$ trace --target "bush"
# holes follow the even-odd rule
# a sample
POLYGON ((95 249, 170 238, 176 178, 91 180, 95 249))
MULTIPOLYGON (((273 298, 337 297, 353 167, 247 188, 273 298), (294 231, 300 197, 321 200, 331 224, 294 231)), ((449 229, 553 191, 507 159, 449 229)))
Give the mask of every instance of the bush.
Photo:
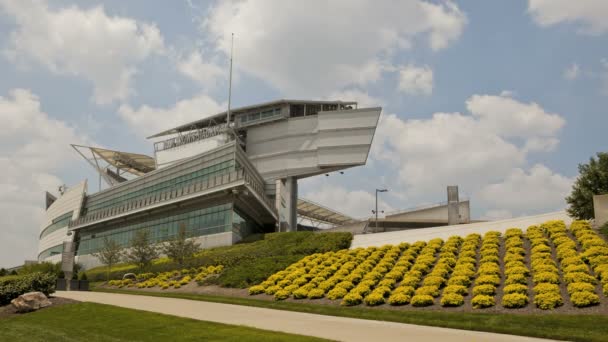
POLYGON ((567 286, 567 290, 569 294, 572 294, 576 292, 595 292, 595 286, 589 283, 579 282, 573 282, 575 283, 571 283, 567 286))
POLYGON ((429 306, 434 304, 434 299, 432 296, 424 294, 418 294, 420 295, 416 295, 411 298, 411 305, 415 306, 416 307, 420 307, 429 306))
POLYGON ((4 305, 10 303, 11 300, 25 293, 38 291, 43 293, 47 296, 55 292, 56 274, 35 272, 22 275, 7 276, 0 278, 0 305, 4 305))
POLYGON ((479 285, 474 287, 473 290, 473 296, 482 295, 494 295, 496 292, 496 287, 493 285, 488 284, 484 285, 479 285))
POLYGON ((524 294, 520 293, 511 293, 509 294, 505 294, 502 299, 502 306, 508 308, 520 308, 525 307, 528 303, 528 296, 524 294))
POLYGON ((366 296, 364 300, 366 305, 370 306, 374 306, 384 304, 385 302, 383 294, 373 291, 375 292, 373 292, 366 296))
POLYGON ((308 292, 307 297, 310 299, 315 299, 322 298, 325 294, 325 292, 323 290, 319 289, 313 289, 308 292))
POLYGON ((473 297, 471 302, 474 308, 485 308, 490 307, 495 305, 495 300, 493 296, 485 295, 478 295, 474 297, 473 297))
POLYGON ((537 307, 543 310, 553 309, 564 304, 561 295, 557 292, 546 292, 544 293, 539 293, 534 296, 534 302, 537 307))
POLYGON ((255 295, 259 294, 264 293, 265 289, 265 287, 260 285, 256 285, 249 288, 249 295, 255 295))
POLYGON ((475 280, 475 284, 478 285, 483 285, 488 284, 492 285, 497 286, 500 284, 500 277, 497 275, 482 275, 475 280))
POLYGON ((567 284, 583 282, 584 283, 596 284, 596 279, 592 276, 587 273, 579 272, 576 272, 572 273, 568 273, 564 274, 564 280, 567 284))
POLYGON ((289 297, 291 293, 289 291, 282 289, 284 290, 280 290, 276 292, 275 292, 274 296, 275 300, 283 300, 289 298, 289 297))
POLYGON ((356 293, 350 293, 345 296, 344 297, 341 303, 341 305, 346 306, 351 306, 358 305, 362 302, 363 298, 360 294, 356 293))
POLYGON ((520 284, 510 284, 512 285, 508 285, 503 288, 503 292, 506 294, 511 294, 516 293, 523 294, 527 295, 528 291, 528 287, 526 285, 520 284))
POLYGON ((560 283, 558 274, 550 272, 543 272, 535 274, 534 273, 533 280, 535 284, 544 283, 558 284, 560 283))
POLYGON ((535 294, 552 292, 555 293, 560 293, 560 289, 558 285, 550 283, 541 283, 534 286, 533 290, 535 294))
POLYGON ((411 297, 412 296, 401 292, 398 292, 393 294, 388 298, 388 303, 391 305, 396 305, 394 306, 401 305, 405 305, 409 303, 410 303, 411 297))
POLYGON ((410 296, 410 297, 414 295, 415 293, 415 288, 410 286, 400 286, 396 288, 393 293, 401 293, 410 296))
POLYGON ((298 288, 300 289, 295 290, 292 294, 295 299, 300 299, 307 298, 309 290, 302 288, 298 288))
POLYGON ((457 293, 446 293, 448 294, 444 294, 441 300, 441 305, 444 306, 448 306, 453 307, 460 306, 464 304, 464 297, 461 295, 457 293))
POLYGON ((423 281, 423 285, 426 286, 435 286, 439 287, 443 285, 445 283, 445 279, 441 277, 435 276, 427 276, 423 281))
POLYGON ((328 292, 327 297, 328 299, 333 300, 340 299, 347 295, 348 293, 349 292, 345 289, 340 287, 337 287, 328 292))
POLYGON ((582 291, 578 292, 574 292, 570 297, 572 304, 577 307, 585 307, 599 304, 599 296, 593 292, 589 291, 582 291))
POLYGON ((506 279, 505 280, 505 285, 520 284, 527 284, 527 277, 522 274, 511 274, 513 275, 508 275, 506 279))
POLYGON ((470 279, 468 276, 459 276, 453 275, 448 281, 448 286, 453 285, 459 285, 467 287, 471 284, 471 280, 470 279))
POLYGON ((445 288, 444 289, 443 293, 444 295, 449 294, 458 294, 462 296, 464 296, 468 294, 468 288, 464 286, 460 285, 450 285, 445 288))
POLYGON ((428 295, 434 297, 438 297, 439 295, 439 287, 437 286, 425 286, 418 288, 415 292, 416 295, 428 295))

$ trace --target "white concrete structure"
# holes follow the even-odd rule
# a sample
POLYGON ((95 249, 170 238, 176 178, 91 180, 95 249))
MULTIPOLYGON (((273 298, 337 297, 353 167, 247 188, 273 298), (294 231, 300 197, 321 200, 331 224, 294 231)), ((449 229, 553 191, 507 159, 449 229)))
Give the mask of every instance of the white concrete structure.
POLYGON ((608 222, 608 194, 604 195, 597 195, 593 196, 594 211, 595 217, 595 224, 600 226, 608 222))
POLYGON ((569 217, 565 211, 560 211, 539 215, 516 218, 498 221, 474 223, 470 224, 436 227, 390 232, 370 234, 355 235, 351 245, 351 249, 361 247, 380 246, 390 244, 398 244, 402 242, 412 243, 418 241, 427 241, 434 238, 439 238, 446 239, 453 235, 464 236, 473 233, 483 234, 489 231, 495 231, 504 232, 510 228, 520 228, 525 230, 528 226, 540 224, 550 220, 562 220, 568 225, 572 222, 572 218, 569 217))
MULTIPOLYGON (((420 207, 394 212, 390 212, 385 215, 386 219, 403 221, 448 220, 448 202, 420 207)), ((458 203, 459 213, 459 219, 461 224, 470 223, 470 200, 465 200, 458 203)))

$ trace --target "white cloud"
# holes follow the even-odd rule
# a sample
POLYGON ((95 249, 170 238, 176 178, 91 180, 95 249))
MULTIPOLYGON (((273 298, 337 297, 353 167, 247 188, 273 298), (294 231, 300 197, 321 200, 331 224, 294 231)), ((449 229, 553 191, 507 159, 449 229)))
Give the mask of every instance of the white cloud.
POLYGON ((430 95, 433 90, 433 70, 428 66, 418 67, 411 65, 403 67, 399 70, 399 83, 398 90, 406 94, 413 95, 430 95))
POLYGON ((540 213, 544 211, 559 210, 564 209, 566 205, 564 198, 570 193, 572 184, 574 180, 555 173, 545 166, 541 164, 536 164, 528 171, 518 168, 513 169, 509 175, 501 182, 487 185, 482 188, 476 196, 486 205, 492 208, 508 208, 510 210, 528 214, 540 213))
POLYGON ((399 178, 409 194, 420 196, 432 192, 437 193, 449 184, 459 184, 462 189, 472 193, 479 187, 507 177, 514 168, 525 167, 529 152, 549 151, 559 143, 557 136, 564 124, 563 118, 557 114, 549 113, 536 103, 523 103, 503 94, 503 96, 487 95, 473 95, 465 102, 472 115, 466 115, 459 113, 435 113, 430 119, 416 120, 403 120, 394 114, 383 115, 372 148, 372 157, 377 160, 383 160, 395 164, 399 178))
MULTIPOLYGON (((350 191, 343 187, 324 183, 324 185, 313 190, 303 194, 303 197, 317 203, 321 204, 355 218, 364 218, 372 216, 371 210, 375 208, 375 194, 360 190, 356 190, 350 191)), ((379 211, 383 210, 387 212, 395 210, 380 197, 378 200, 379 211)))
POLYGON ((225 54, 230 52, 230 33, 235 32, 235 67, 245 71, 267 82, 288 96, 293 93, 302 96, 321 96, 333 90, 355 85, 364 85, 378 80, 386 66, 392 64, 392 59, 397 51, 408 49, 424 40, 433 51, 443 49, 460 37, 466 23, 466 17, 453 2, 448 1, 438 4, 415 0, 400 1, 386 4, 370 0, 341 0, 328 2, 319 0, 291 2, 287 1, 247 1, 221 1, 211 8, 202 26, 204 35, 211 46, 225 54))
POLYGON ((226 110, 227 106, 219 103, 209 96, 201 94, 192 98, 179 101, 169 108, 157 108, 146 105, 141 106, 135 109, 128 105, 121 105, 118 111, 120 116, 139 134, 146 136, 183 124, 210 116, 226 110))
POLYGON ((177 62, 177 67, 179 72, 197 82, 205 88, 216 88, 220 82, 226 78, 226 71, 214 62, 204 60, 200 52, 196 51, 184 56, 180 57, 177 62))
POLYGON ((529 0, 528 9, 536 23, 541 26, 545 27, 567 22, 581 24, 581 33, 590 34, 598 34, 608 32, 608 1, 601 0, 529 0))
POLYGON ((69 147, 68 143, 89 143, 88 138, 79 134, 77 130, 61 121, 51 118, 41 110, 40 100, 27 89, 12 89, 7 97, 0 97, 0 124, 3 128, 0 132, 0 168, 2 172, 0 179, 0 214, 2 218, 2 238, 0 242, 0 266, 15 266, 27 259, 36 258, 38 235, 44 212, 43 206, 45 190, 50 191, 55 190, 62 181, 53 174, 68 166, 78 158, 69 147))
POLYGON ((99 104, 111 103, 116 100, 125 100, 133 91, 131 84, 133 76, 137 71, 137 64, 154 54, 163 53, 164 45, 161 33, 155 25, 140 22, 130 18, 107 15, 102 5, 87 9, 81 9, 75 6, 58 9, 50 9, 45 1, 17 0, 0 0, 0 9, 13 18, 18 26, 12 31, 4 52, 15 63, 25 65, 33 62, 39 64, 57 74, 81 77, 91 82, 94 87, 94 101, 99 104))
POLYGON ((580 74, 580 68, 578 64, 574 63, 573 64, 566 68, 563 73, 563 77, 568 80, 574 80, 578 78, 580 74))
POLYGON ((354 101, 358 102, 358 107, 362 108, 369 107, 375 107, 384 105, 384 101, 382 99, 372 96, 368 93, 359 89, 346 89, 348 90, 338 91, 332 93, 324 99, 329 100, 354 101))

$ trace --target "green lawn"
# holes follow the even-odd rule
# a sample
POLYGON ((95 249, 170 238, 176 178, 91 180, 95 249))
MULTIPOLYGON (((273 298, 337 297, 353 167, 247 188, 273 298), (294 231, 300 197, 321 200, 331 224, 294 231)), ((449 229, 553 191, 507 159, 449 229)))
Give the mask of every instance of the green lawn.
POLYGON ((48 341, 163 341, 326 341, 321 339, 244 327, 195 320, 93 303, 78 303, 44 309, 36 312, 0 320, 0 341, 23 342, 48 341))
POLYGON ((155 293, 132 290, 118 290, 98 289, 98 291, 188 299, 242 305, 326 315, 385 321, 470 330, 492 332, 516 335, 574 341, 608 341, 608 315, 585 315, 539 314, 529 315, 515 314, 469 313, 438 312, 434 311, 371 309, 364 307, 341 307, 317 304, 298 303, 278 301, 268 301, 251 298, 245 298, 177 293, 155 293))

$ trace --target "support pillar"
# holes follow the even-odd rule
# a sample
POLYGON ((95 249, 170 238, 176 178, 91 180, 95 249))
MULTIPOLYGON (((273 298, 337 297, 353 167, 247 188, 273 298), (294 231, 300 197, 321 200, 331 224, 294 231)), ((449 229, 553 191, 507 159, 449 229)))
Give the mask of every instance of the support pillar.
POLYGON ((460 224, 459 205, 459 201, 458 186, 448 186, 447 190, 448 198, 448 225, 455 225, 460 224))
POLYGON ((297 178, 293 177, 288 177, 286 181, 287 186, 289 193, 289 210, 288 215, 289 231, 297 231, 297 207, 298 189, 297 178))

